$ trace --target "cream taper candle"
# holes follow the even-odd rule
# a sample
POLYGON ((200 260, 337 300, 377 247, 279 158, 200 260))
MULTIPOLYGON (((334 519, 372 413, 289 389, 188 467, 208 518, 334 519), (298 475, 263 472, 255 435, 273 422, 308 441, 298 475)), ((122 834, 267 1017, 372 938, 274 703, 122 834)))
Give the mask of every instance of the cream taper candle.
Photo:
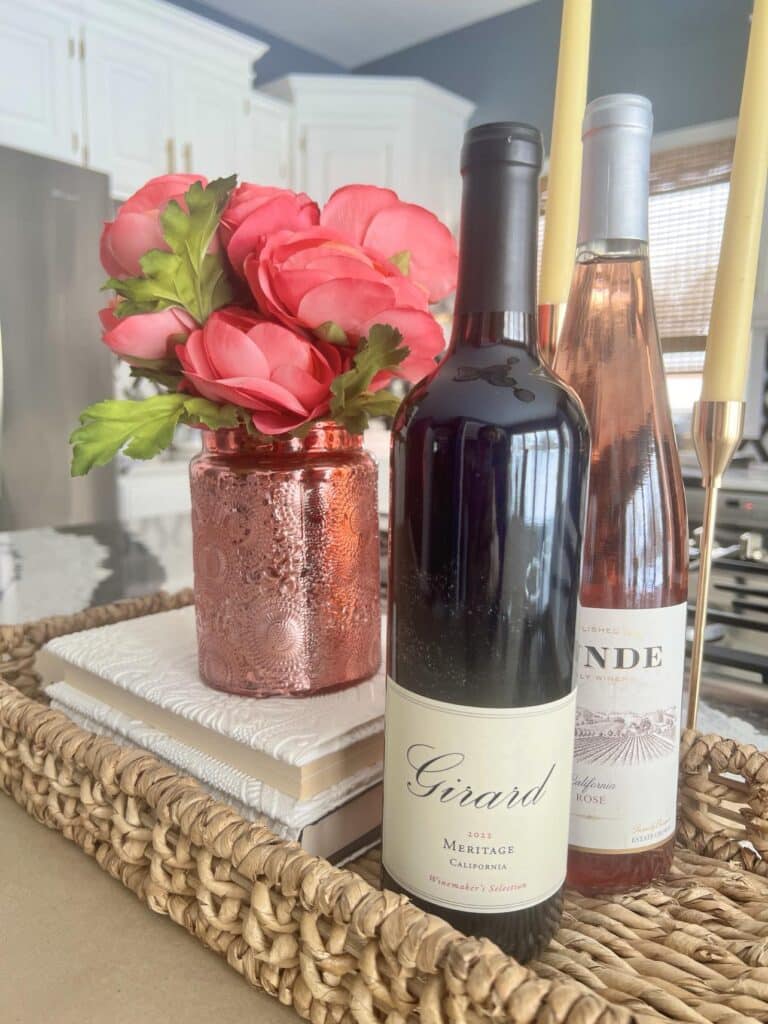
POLYGON ((548 178, 547 203, 538 304, 558 304, 567 300, 573 269, 578 222, 581 169, 581 125, 586 105, 592 0, 564 0, 563 7, 548 178))
POLYGON ((701 399, 711 401, 743 400, 750 348, 751 324, 760 236, 768 168, 768 0, 755 0, 736 138, 729 195, 707 344, 701 399))

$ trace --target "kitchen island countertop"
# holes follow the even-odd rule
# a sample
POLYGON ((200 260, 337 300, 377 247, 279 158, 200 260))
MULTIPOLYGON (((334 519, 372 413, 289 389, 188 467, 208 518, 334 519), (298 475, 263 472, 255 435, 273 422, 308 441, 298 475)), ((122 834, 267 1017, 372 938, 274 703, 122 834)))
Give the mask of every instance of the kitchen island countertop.
MULTIPOLYGON (((78 612, 86 607, 163 590, 173 592, 192 585, 192 534, 189 514, 148 517, 119 522, 0 532, 0 624, 24 623, 46 616, 78 612)), ((712 699, 708 699, 708 682, 705 676, 699 728, 768 749, 768 718, 765 687, 734 687, 734 700, 729 699, 728 686, 712 682, 712 699), (750 707, 749 693, 754 692, 756 707, 750 707)))
POLYGON ((163 1024, 177 1020, 190 1024, 227 1024, 237 1021, 265 1024, 299 1024, 295 1012, 264 993, 254 990, 226 962, 169 919, 150 912, 133 894, 100 869, 97 863, 59 833, 43 828, 10 799, 0 794, 0 905, 3 911, 0 932, 0 1004, 7 1024, 163 1024))
MULTIPOLYGON (((23 1024, 49 1020, 62 1024, 80 1024, 108 1019, 114 1024, 139 1020, 158 1024, 178 1015, 190 1024, 251 1018, 267 1024, 285 1024, 298 1018, 274 999, 250 989, 225 963, 167 920, 154 915, 60 834, 41 828, 10 799, 0 796, 0 904, 3 908, 3 926, 0 930, 0 1002, 6 1009, 6 1019, 23 1024)), ((191 529, 188 515, 152 517, 121 524, 101 524, 0 533, 0 622, 7 624, 78 611, 86 607, 161 590, 174 591, 192 584, 191 529)), ((768 727, 752 709, 749 690, 745 701, 708 701, 705 689, 699 726, 768 747, 768 727)))
POLYGON ((189 514, 148 517, 129 521, 0 532, 0 623, 6 624, 26 622, 52 615, 75 613, 90 606, 151 593, 161 589, 172 592, 192 585, 192 540, 189 514))

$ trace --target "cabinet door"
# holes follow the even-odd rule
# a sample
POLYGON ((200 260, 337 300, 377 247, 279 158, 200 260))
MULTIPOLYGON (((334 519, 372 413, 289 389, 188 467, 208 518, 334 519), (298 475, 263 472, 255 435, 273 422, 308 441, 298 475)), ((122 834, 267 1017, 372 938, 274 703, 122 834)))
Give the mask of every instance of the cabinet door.
POLYGON ((65 7, 42 0, 0 0, 0 144, 72 162, 79 162, 82 155, 82 112, 80 90, 79 25, 65 7))
POLYGON ((307 192, 319 203, 323 204, 334 190, 348 183, 371 184, 398 189, 400 185, 398 169, 395 162, 399 133, 395 127, 365 125, 357 123, 311 123, 304 126, 299 136, 298 167, 298 187, 307 192))
POLYGON ((111 175, 113 196, 124 199, 152 177, 177 169, 172 126, 172 79, 169 59, 141 44, 134 35, 128 39, 121 30, 92 23, 87 26, 85 69, 88 130, 89 165, 111 175))
POLYGON ((249 114, 247 121, 245 146, 240 171, 242 179, 258 184, 279 187, 291 187, 296 183, 292 180, 290 156, 290 107, 259 97, 248 100, 249 114))
POLYGON ((179 150, 180 170, 186 173, 201 173, 210 179, 228 176, 234 173, 244 174, 241 164, 247 125, 247 102, 245 89, 230 82, 213 78, 206 69, 191 68, 183 70, 177 75, 174 93, 177 130, 176 135, 179 150))

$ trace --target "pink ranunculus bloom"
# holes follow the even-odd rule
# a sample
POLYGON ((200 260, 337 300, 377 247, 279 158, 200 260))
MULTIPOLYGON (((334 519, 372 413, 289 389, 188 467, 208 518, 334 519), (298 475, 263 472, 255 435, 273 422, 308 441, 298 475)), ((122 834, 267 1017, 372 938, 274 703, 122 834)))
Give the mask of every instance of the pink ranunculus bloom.
POLYGON ((158 312, 139 314, 119 318, 114 314, 114 302, 98 312, 103 330, 102 339, 109 348, 126 362, 167 359, 174 356, 174 348, 180 336, 185 337, 197 326, 194 319, 184 310, 173 306, 158 312))
POLYGON ((213 313, 202 329, 192 332, 185 345, 178 345, 177 352, 186 379, 198 394, 215 402, 231 403, 250 410, 255 429, 270 435, 287 432, 327 413, 331 398, 330 383, 345 368, 341 351, 331 344, 311 341, 299 332, 282 325, 267 321, 255 322, 248 330, 239 313, 233 318, 230 310, 224 309, 213 313))
POLYGON ((434 367, 434 359, 444 348, 444 337, 440 327, 428 310, 427 293, 389 262, 379 262, 358 246, 348 242, 337 233, 320 226, 300 232, 282 232, 269 238, 260 253, 249 256, 243 265, 247 281, 262 310, 289 326, 316 332, 330 323, 342 329, 349 345, 354 347, 375 324, 388 324, 400 330, 411 353, 397 369, 397 374, 415 382, 434 367))
POLYGON ((382 260, 398 259, 407 269, 409 278, 426 289, 431 303, 439 301, 455 289, 458 269, 458 252, 456 242, 449 229, 432 213, 420 206, 401 201, 395 192, 389 189, 365 185, 349 185, 335 191, 322 210, 319 224, 337 232, 382 260))
POLYGON ((264 318, 256 309, 232 305, 218 309, 214 315, 218 318, 218 322, 223 322, 245 333, 257 324, 263 322, 264 318))
POLYGON ((108 274, 120 278, 141 275, 140 258, 153 249, 168 250, 162 232, 160 216, 168 201, 175 199, 183 206, 183 197, 193 183, 199 181, 205 186, 207 182, 203 176, 192 174, 168 174, 151 179, 120 207, 114 221, 104 223, 100 244, 100 256, 102 264, 108 274))
POLYGON ((219 237, 227 252, 231 265, 239 275, 243 277, 243 264, 248 255, 259 252, 268 236, 282 230, 300 230, 319 224, 319 207, 309 196, 286 189, 257 185, 244 182, 236 188, 222 216, 219 229, 219 237))

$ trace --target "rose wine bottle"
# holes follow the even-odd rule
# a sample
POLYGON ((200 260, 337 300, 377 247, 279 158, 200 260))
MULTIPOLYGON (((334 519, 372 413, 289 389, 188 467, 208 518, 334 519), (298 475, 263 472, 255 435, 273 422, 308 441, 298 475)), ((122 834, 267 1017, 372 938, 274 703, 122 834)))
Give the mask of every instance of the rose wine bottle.
POLYGON ((525 124, 499 123, 470 129, 462 151, 463 194, 459 278, 452 339, 443 362, 408 394, 393 427, 383 861, 383 883, 469 934, 486 936, 523 961, 545 946, 559 923, 566 866, 575 701, 572 689, 572 659, 578 598, 581 536, 589 455, 588 429, 580 405, 539 359, 535 317, 536 235, 541 144, 539 132, 525 124))
POLYGON ((647 883, 670 868, 675 830, 679 724, 684 663, 687 586, 687 528, 685 498, 656 327, 647 250, 648 177, 652 114, 650 102, 640 96, 614 95, 590 103, 584 121, 583 181, 576 269, 553 368, 580 396, 591 426, 592 452, 584 546, 575 679, 578 693, 568 883, 585 892, 622 890, 647 883))

